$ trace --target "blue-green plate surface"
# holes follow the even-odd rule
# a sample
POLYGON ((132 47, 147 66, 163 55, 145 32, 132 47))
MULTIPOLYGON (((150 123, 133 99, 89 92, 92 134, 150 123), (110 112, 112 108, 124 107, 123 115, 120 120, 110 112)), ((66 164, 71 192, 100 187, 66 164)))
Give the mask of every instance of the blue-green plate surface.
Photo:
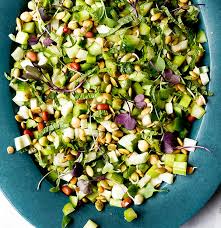
MULTIPOLYGON (((86 205, 73 215, 74 219, 73 227, 79 228, 83 226, 89 218, 95 221, 103 228, 122 227, 128 228, 136 227, 142 228, 146 227, 151 228, 169 228, 178 227, 186 221, 204 205, 212 195, 217 188, 221 181, 221 81, 220 77, 221 67, 221 0, 208 1, 200 1, 197 3, 205 3, 206 7, 201 7, 202 17, 202 26, 205 26, 208 38, 207 55, 205 61, 210 65, 211 71, 211 77, 210 90, 214 92, 215 96, 210 98, 207 108, 207 113, 201 122, 196 123, 193 127, 191 136, 198 139, 200 145, 204 145, 212 151, 211 153, 201 150, 191 153, 189 163, 199 168, 193 175, 186 177, 178 177, 174 185, 168 187, 171 192, 157 194, 143 205, 135 208, 139 215, 139 219, 132 223, 126 223, 123 218, 123 210, 109 207, 106 208, 104 212, 99 213, 94 209, 93 205, 86 205)), ((19 131, 16 123, 14 119, 14 107, 11 100, 11 94, 9 89, 7 80, 4 79, 3 72, 9 71, 10 59, 11 43, 8 38, 8 34, 14 31, 15 23, 15 19, 24 5, 26 1, 20 0, 0 0, 0 106, 0 188, 15 207, 31 224, 38 228, 59 228, 62 217, 61 209, 67 200, 61 193, 53 194, 49 192, 50 183, 45 180, 40 191, 36 191, 36 186, 42 175, 39 170, 35 165, 29 155, 17 153, 10 156, 6 152, 7 145, 13 145, 13 138, 19 135, 19 131)))

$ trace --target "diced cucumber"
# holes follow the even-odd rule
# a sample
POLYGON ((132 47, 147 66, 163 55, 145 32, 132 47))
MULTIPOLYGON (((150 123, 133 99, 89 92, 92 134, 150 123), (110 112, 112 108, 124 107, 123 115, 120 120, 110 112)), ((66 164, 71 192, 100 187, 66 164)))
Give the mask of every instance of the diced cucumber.
POLYGON ((121 204, 122 201, 118 199, 115 199, 111 198, 110 201, 110 206, 118 207, 121 208, 122 207, 121 204))
POLYGON ((16 36, 16 40, 15 41, 20 44, 24 45, 28 43, 29 35, 29 34, 25 32, 19 31, 16 36))
POLYGON ((77 54, 76 57, 77 58, 81 61, 83 61, 87 59, 88 52, 84 50, 80 49, 77 54))
POLYGON ((90 18, 90 15, 88 11, 87 10, 83 10, 79 12, 78 13, 77 18, 76 19, 80 22, 87 20, 90 18))
POLYGON ((202 30, 201 29, 198 33, 197 38, 197 42, 202 43, 206 43, 207 42, 207 38, 205 32, 202 30))
POLYGON ((54 56, 61 57, 62 56, 62 52, 60 48, 54 45, 50 45, 52 46, 48 46, 45 50, 45 52, 46 52, 52 55, 52 56, 56 55, 54 56))
POLYGON ((140 5, 140 12, 141 16, 146 16, 146 15, 150 10, 153 4, 153 2, 144 2, 144 3, 140 5))
POLYGON ((15 143, 16 150, 18 151, 32 144, 32 142, 30 136, 26 134, 26 135, 21 136, 14 139, 15 143))
POLYGON ((123 41, 124 45, 129 49, 134 50, 132 49, 137 49, 138 46, 141 40, 137 36, 133 35, 125 35, 123 41))
POLYGON ((117 64, 111 59, 107 59, 105 62, 105 64, 109 71, 111 75, 115 75, 115 74, 117 71, 117 64))
POLYGON ((196 117, 194 118, 200 119, 204 116, 205 112, 206 112, 204 108, 196 104, 194 104, 191 111, 191 116, 196 117))
POLYGON ((208 84, 210 80, 208 74, 209 73, 201 73, 200 76, 201 81, 203 85, 207 85, 208 84))
POLYGON ((45 65, 48 61, 48 60, 42 52, 39 52, 38 54, 38 58, 39 62, 38 60, 38 65, 41 66, 45 65))
POLYGON ((102 46, 96 42, 95 42, 88 48, 89 54, 91 54, 93 56, 101 55, 102 53, 102 46))
POLYGON ((114 28, 117 24, 118 23, 114 20, 110 18, 106 17, 103 21, 103 23, 109 27, 110 28, 114 28))
POLYGON ((136 170, 136 166, 130 166, 127 168, 128 169, 124 171, 123 176, 125 179, 129 179, 129 178, 136 170))
POLYGON ((110 151, 112 152, 108 152, 107 155, 109 156, 110 162, 111 163, 113 163, 118 162, 118 158, 115 151, 110 151))
POLYGON ((92 64, 96 63, 96 56, 95 56, 88 54, 86 58, 86 62, 89 64, 92 64))
POLYGON ((173 60, 173 64, 174 64, 179 67, 183 64, 186 58, 185 56, 180 55, 176 55, 173 60))
POLYGON ((63 2, 63 6, 69 9, 73 6, 73 1, 71 0, 64 0, 63 2))
POLYGON ((180 42, 176 45, 172 45, 171 48, 173 52, 180 52, 186 50, 188 47, 188 40, 185 40, 180 42))
POLYGON ((130 134, 123 136, 118 142, 118 144, 125 148, 129 151, 132 152, 136 149, 138 140, 137 136, 134 134, 130 134))
POLYGON ((84 63, 79 65, 81 66, 81 71, 85 72, 86 71, 92 68, 93 66, 93 65, 88 63, 84 63))
POLYGON ((78 45, 74 45, 73 47, 67 48, 64 49, 69 58, 73 58, 76 57, 77 53, 79 52, 80 48, 78 45))
POLYGON ((69 113, 71 113, 73 108, 73 104, 72 101, 67 102, 66 104, 62 105, 61 110, 61 112, 62 116, 66 117, 69 113))
POLYGON ((37 124, 34 120, 30 119, 29 118, 26 122, 26 126, 28 129, 33 128, 34 128, 38 125, 37 124))
POLYGON ((98 27, 96 28, 99 34, 106 34, 110 31, 110 27, 109 27, 105 25, 98 25, 100 26, 96 26, 98 27))
POLYGON ((139 30, 140 31, 140 35, 149 35, 150 33, 150 25, 149 27, 146 23, 142 22, 141 22, 139 30))
POLYGON ((75 105, 73 111, 73 116, 77 117, 81 115, 82 114, 83 114, 87 113, 88 109, 88 108, 87 104, 83 103, 81 104, 75 105))
POLYGON ((136 185, 130 185, 128 188, 128 194, 133 197, 135 197, 136 193, 137 194, 139 187, 136 185))
POLYGON ((97 86, 101 84, 101 80, 99 76, 97 75, 95 75, 91 77, 90 76, 89 83, 92 87, 93 86, 97 86))
POLYGON ((131 74, 130 73, 129 78, 130 80, 138 82, 142 82, 146 77, 146 74, 143 72, 135 72, 131 74))
POLYGON ((97 228, 98 226, 96 223, 91 220, 87 220, 89 221, 85 224, 83 228, 97 228))
POLYGON ((76 208, 78 203, 78 200, 77 196, 70 196, 69 198, 71 203, 74 208, 76 208))
POLYGON ((108 176, 109 179, 116 183, 121 184, 123 183, 124 179, 122 175, 118 173, 109 173, 108 176))
POLYGON ((31 46, 33 50, 40 51, 41 51, 43 47, 41 43, 39 42, 36 44, 31 46))
POLYGON ((142 94, 144 94, 144 91, 141 85, 139 84, 141 83, 135 82, 133 86, 134 89, 137 95, 142 94))
POLYGON ((164 174, 160 174, 160 179, 161 177, 162 181, 166 182, 168 184, 173 184, 173 181, 174 175, 170 173, 162 173, 164 174))
POLYGON ((28 33, 34 33, 35 29, 35 23, 33 22, 27 22, 29 23, 24 23, 23 26, 22 31, 28 33))
POLYGON ((89 195, 87 195, 87 197, 93 204, 95 202, 97 197, 98 197, 98 192, 95 192, 89 195))
POLYGON ((24 51, 21 47, 17 47, 13 53, 11 55, 15 61, 19 61, 24 58, 24 51))
POLYGON ((59 61, 59 58, 56 56, 52 57, 51 56, 50 60, 53 65, 57 65, 59 61))
POLYGON ((128 166, 133 165, 137 165, 142 164, 147 162, 149 158, 149 154, 148 152, 140 154, 139 154, 135 152, 133 153, 132 153, 130 157, 126 160, 126 163, 128 166))
POLYGON ((75 211, 74 207, 73 207, 72 203, 68 202, 70 203, 64 204, 66 205, 62 208, 64 209, 62 210, 64 215, 66 216, 70 214, 75 211))
POLYGON ((180 105, 185 108, 188 108, 190 104, 192 99, 191 98, 191 97, 186 94, 184 94, 179 103, 179 105, 180 105))

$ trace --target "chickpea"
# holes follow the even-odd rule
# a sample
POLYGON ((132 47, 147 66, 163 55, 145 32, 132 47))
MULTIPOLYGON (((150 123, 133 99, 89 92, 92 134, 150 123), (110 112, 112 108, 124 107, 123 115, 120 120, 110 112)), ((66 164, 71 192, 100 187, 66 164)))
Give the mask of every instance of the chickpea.
POLYGON ((36 53, 32 51, 28 51, 26 54, 26 57, 32 61, 32 62, 36 62, 37 60, 37 54, 36 53))
POLYGON ((20 15, 20 19, 25 22, 29 22, 32 21, 32 17, 33 18, 31 14, 29 13, 31 12, 26 12, 28 11, 24 12, 20 15))

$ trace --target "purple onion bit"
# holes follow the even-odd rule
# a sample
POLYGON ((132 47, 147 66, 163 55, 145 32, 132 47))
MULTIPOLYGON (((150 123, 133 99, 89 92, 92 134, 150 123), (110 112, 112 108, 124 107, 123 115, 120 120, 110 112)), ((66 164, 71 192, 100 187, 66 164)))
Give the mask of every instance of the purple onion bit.
POLYGON ((30 46, 35 45, 38 43, 38 39, 35 35, 31 35, 28 40, 28 43, 30 46))
POLYGON ((136 96, 134 100, 135 104, 136 107, 140 109, 142 109, 146 107, 146 102, 144 102, 145 96, 142 94, 140 94, 136 96))
POLYGON ((43 40, 43 44, 46 48, 47 47, 53 44, 53 40, 50 38, 48 37, 43 40))
POLYGON ((162 151, 166 153, 172 153, 176 148, 176 135, 173 133, 172 133, 166 132, 168 133, 164 133, 161 146, 162 151))
POLYGON ((136 126, 136 121, 135 119, 131 117, 129 113, 123 113, 119 114, 115 119, 115 122, 118 124, 120 124, 124 125, 125 128, 129 130, 133 130, 136 126))
POLYGON ((90 194, 92 192, 91 189, 90 181, 81 179, 82 180, 78 180, 77 185, 79 187, 80 191, 84 193, 85 194, 90 194))
POLYGON ((72 173, 74 177, 78 177, 82 175, 83 171, 83 167, 81 163, 76 162, 73 168, 73 172, 72 173))
POLYGON ((180 76, 177 75, 173 73, 173 71, 169 69, 166 69, 163 74, 163 76, 165 80, 166 81, 174 85, 179 84, 181 79, 180 76))
POLYGON ((45 13, 45 9, 43 8, 39 8, 38 10, 42 20, 45 21, 51 20, 50 19, 50 17, 45 13))

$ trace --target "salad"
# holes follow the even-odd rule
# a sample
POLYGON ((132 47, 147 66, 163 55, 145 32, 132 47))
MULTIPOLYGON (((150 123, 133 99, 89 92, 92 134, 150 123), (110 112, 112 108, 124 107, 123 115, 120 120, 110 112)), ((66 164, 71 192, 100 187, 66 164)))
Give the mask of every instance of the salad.
MULTIPOLYGON (((209 68, 200 63, 205 51, 203 45, 207 39, 204 31, 196 29, 201 5, 193 5, 189 0, 146 1, 128 0, 33 0, 28 3, 28 9, 16 19, 16 33, 8 36, 17 44, 11 56, 15 60, 10 74, 6 76, 10 83, 10 87, 16 92, 12 100, 19 106, 15 118, 20 126, 22 136, 15 138, 15 146, 17 151, 27 152, 34 157, 38 165, 45 170, 46 174, 38 184, 38 190, 46 176, 56 184, 49 191, 54 192, 62 191, 70 201, 64 205, 62 227, 66 227, 70 221, 69 215, 84 203, 93 202, 97 211, 102 211, 106 204, 117 207, 128 208, 124 213, 125 219, 130 222, 137 218, 136 212, 129 206, 142 204, 144 200, 153 196, 154 192, 164 192, 168 190, 161 183, 172 184, 175 176, 191 174, 195 169, 188 164, 188 154, 198 148, 205 148, 197 145, 197 141, 188 137, 193 122, 204 117, 207 96, 211 95, 205 86, 209 83, 209 68)), ((90 219, 85 227, 97 227, 90 219)), ((9 147, 7 152, 14 153, 13 147, 9 147)))

